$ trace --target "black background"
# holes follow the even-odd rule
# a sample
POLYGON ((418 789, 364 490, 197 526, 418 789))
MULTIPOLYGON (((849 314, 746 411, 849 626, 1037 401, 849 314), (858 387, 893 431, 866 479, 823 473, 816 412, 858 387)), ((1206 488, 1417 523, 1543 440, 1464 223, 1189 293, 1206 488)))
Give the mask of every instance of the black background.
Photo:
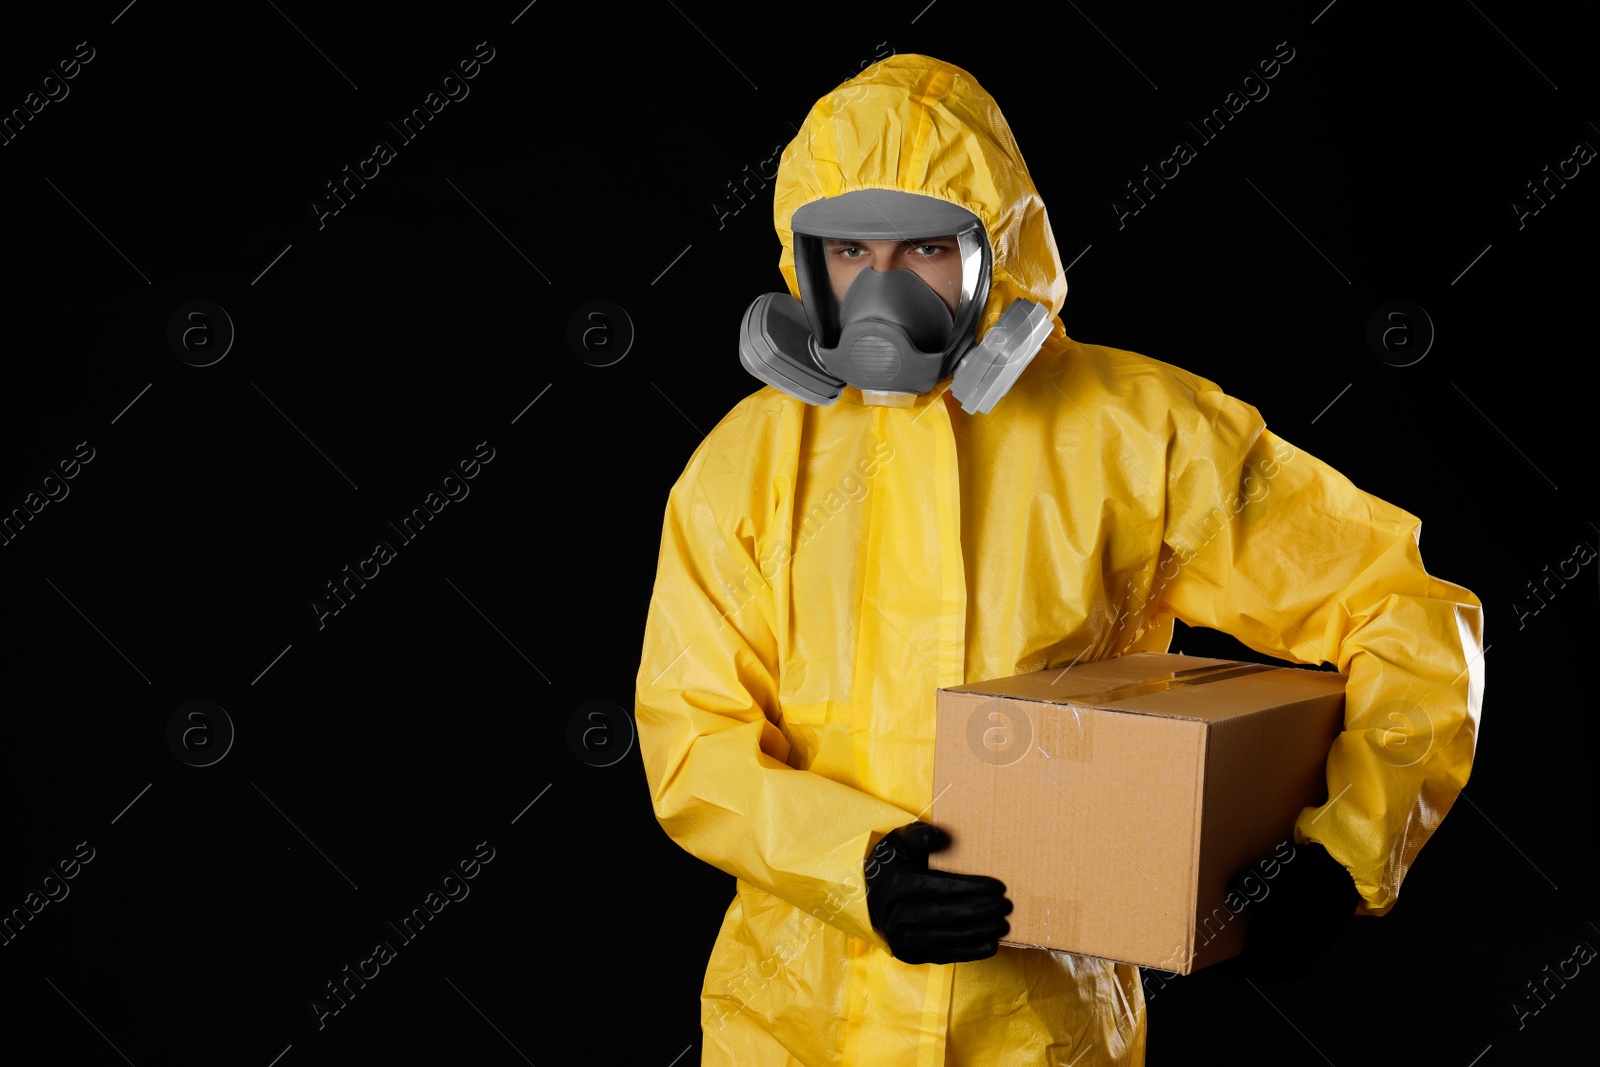
MULTIPOLYGON (((1590 772, 1598 734, 1586 680, 1597 580, 1593 561, 1529 615, 1512 606, 1526 584, 1598 540, 1592 480, 1596 167, 1588 164, 1520 228, 1510 200, 1581 141, 1600 147, 1592 42, 1556 5, 1357 3, 1004 7, 952 0, 813 9, 673 3, 465 3, 412 9, 114 2, 65 8, 0 36, 5 110, 85 40, 95 57, 0 153, 7 213, 2 508, 8 514, 80 440, 95 457, 0 553, 7 624, 4 911, 82 840, 96 856, 1 952, 8 1037, 64 1063, 566 1062, 697 1063, 699 982, 733 879, 683 853, 656 826, 627 722, 587 749, 569 742, 569 721, 587 700, 630 711, 666 493, 704 432, 758 384, 738 366, 733 329, 751 298, 781 287, 769 187, 720 224, 714 200, 788 141, 814 99, 888 50, 930 54, 965 67, 1001 103, 1049 211, 1072 287, 1063 316, 1071 337, 1139 351, 1206 376, 1259 408, 1276 432, 1422 519, 1428 569, 1483 598, 1489 682, 1474 777, 1382 920, 1362 919, 1312 980, 1251 985, 1205 971, 1150 992, 1149 1063, 1176 1064, 1204 1049, 1271 1064, 1490 1064, 1588 1055, 1600 976, 1592 962, 1521 1026, 1508 1001, 1583 941, 1600 948, 1590 772), (308 1003, 480 840, 496 850, 470 889, 320 1030, 308 1003), (1295 56, 1219 137, 1120 229, 1109 201, 1283 40, 1295 56), (396 560, 319 628, 311 602, 482 440, 496 457, 396 560), (1364 341, 1368 315, 1391 298, 1425 307, 1438 335, 1421 363, 1389 366, 1364 341), (167 317, 194 298, 225 307, 238 336, 220 363, 191 367, 166 344, 167 317), (167 746, 167 719, 192 698, 223 706, 238 735, 220 763, 189 767, 167 746), (621 362, 593 367, 566 344, 569 316, 592 298, 624 307, 637 334, 621 362), (482 42, 495 50, 469 88, 408 145, 386 128, 482 42), (383 137, 398 156, 320 228, 308 203, 383 137)), ((1176 651, 1258 659, 1223 634, 1179 628, 1176 651)))

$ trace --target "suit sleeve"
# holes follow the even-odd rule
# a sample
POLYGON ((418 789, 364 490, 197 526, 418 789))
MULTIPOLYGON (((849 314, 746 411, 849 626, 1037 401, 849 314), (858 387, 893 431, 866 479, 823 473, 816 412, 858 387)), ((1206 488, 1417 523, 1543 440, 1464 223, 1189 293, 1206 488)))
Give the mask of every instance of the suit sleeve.
POLYGON ((1358 913, 1380 915, 1392 908, 1405 874, 1466 783, 1474 754, 1484 683, 1481 602, 1469 590, 1428 575, 1419 556, 1420 519, 1360 489, 1334 469, 1267 430, 1256 409, 1207 384, 1196 396, 1196 419, 1188 441, 1174 445, 1178 460, 1169 470, 1160 599, 1185 624, 1223 630, 1260 653, 1304 664, 1332 663, 1347 679, 1344 728, 1329 752, 1326 770, 1328 801, 1301 811, 1294 826, 1297 840, 1318 842, 1351 873, 1362 898, 1358 913))
POLYGON ((655 814, 668 834, 689 853, 859 938, 887 947, 871 925, 866 908, 864 862, 880 836, 913 820, 915 815, 845 784, 789 765, 790 744, 778 726, 780 653, 773 623, 773 600, 743 526, 732 535, 723 531, 692 464, 669 494, 635 693, 639 740, 655 814))

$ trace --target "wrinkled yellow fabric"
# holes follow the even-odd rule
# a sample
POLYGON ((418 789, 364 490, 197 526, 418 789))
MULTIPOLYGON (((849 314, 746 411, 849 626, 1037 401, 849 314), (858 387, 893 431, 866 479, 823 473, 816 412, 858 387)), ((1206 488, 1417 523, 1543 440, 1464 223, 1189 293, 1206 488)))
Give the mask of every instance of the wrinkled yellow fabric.
MULTIPOLYGON (((707 967, 702 994, 703 1064, 919 1067, 1142 1064, 1147 1023, 1137 967, 1069 953, 1005 948, 988 961, 910 966, 894 959, 866 913, 863 862, 880 835, 927 812, 934 796, 935 689, 1167 646, 1175 619, 1227 631, 1258 652, 1304 664, 1332 663, 1348 678, 1346 726, 1327 760, 1328 803, 1299 813, 1296 838, 1321 842, 1352 874, 1368 914, 1390 909, 1407 868, 1467 780, 1484 685, 1480 602, 1467 590, 1427 575, 1418 554, 1419 519, 1358 489, 1336 471, 1267 430, 1258 411, 1203 378, 1139 354, 1070 341, 1058 319, 1045 347, 989 415, 967 416, 947 393, 949 379, 908 407, 866 406, 853 386, 831 407, 809 406, 767 386, 738 403, 697 447, 668 498, 635 698, 640 745, 655 813, 674 841, 738 880, 707 967)), ((779 166, 775 216, 790 293, 796 296, 789 217, 804 202, 866 187, 892 188, 950 199, 983 219, 995 253, 994 281, 979 336, 1018 295, 1060 312, 1067 285, 1043 206, 995 102, 960 68, 904 54, 878 63, 818 102, 779 166)))

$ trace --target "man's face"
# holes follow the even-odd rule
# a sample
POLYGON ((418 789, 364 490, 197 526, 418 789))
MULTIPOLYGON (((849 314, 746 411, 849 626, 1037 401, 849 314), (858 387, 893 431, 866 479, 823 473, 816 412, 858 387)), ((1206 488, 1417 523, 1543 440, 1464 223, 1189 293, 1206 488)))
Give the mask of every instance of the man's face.
POLYGON ((959 301, 962 274, 958 241, 955 235, 899 241, 889 240, 857 240, 824 238, 824 253, 834 297, 842 303, 846 292, 861 270, 870 269, 882 272, 903 268, 917 274, 944 302, 954 316, 959 301))

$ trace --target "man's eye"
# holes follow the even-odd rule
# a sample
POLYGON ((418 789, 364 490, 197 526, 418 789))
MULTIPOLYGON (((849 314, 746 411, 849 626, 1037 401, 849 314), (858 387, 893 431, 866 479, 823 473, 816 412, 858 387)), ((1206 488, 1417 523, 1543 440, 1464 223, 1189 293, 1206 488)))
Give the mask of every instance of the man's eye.
POLYGON ((854 246, 845 246, 835 249, 836 253, 846 258, 857 258, 857 254, 864 254, 864 250, 854 246))
POLYGON ((936 244, 925 244, 916 246, 916 250, 918 253, 928 257, 934 256, 946 250, 945 246, 936 244))

